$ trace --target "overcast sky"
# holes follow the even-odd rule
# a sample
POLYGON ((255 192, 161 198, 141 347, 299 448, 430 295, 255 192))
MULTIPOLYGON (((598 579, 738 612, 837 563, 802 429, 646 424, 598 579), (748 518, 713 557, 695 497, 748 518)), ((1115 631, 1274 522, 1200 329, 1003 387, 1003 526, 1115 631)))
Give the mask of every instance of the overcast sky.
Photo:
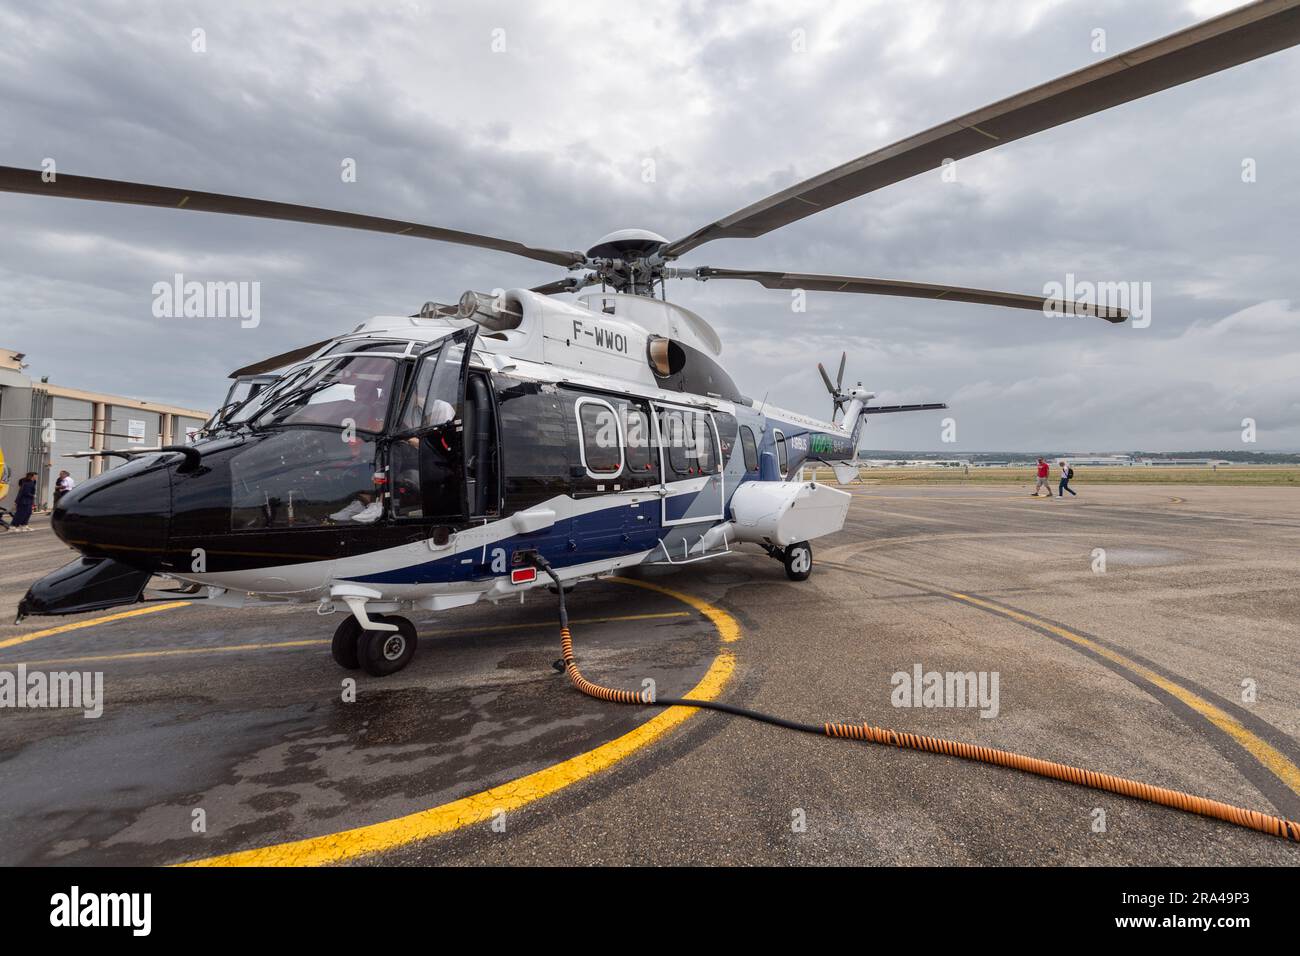
MULTIPOLYGON (((665 3, 327 2, 45 2, 0 5, 0 164, 116 178, 353 210, 482 232, 554 248, 583 249, 609 230, 637 225, 675 238, 780 188, 952 117, 1237 6, 1218 0, 1090 0, 665 3), (356 182, 343 182, 342 162, 356 160, 356 182), (1106 54, 1093 52, 1097 29, 1105 30, 1106 54)), ((746 393, 820 416, 830 407, 814 366, 849 352, 848 374, 889 402, 948 401, 951 412, 874 419, 865 446, 902 449, 1300 449, 1300 269, 1300 51, 1289 50, 959 162, 956 183, 927 173, 754 240, 722 240, 692 252, 688 264, 855 274, 1035 293, 1071 274, 1079 280, 1151 283, 1151 323, 1146 329, 958 303, 810 293, 806 313, 793 313, 789 294, 746 283, 670 283, 669 295, 714 322, 724 341, 723 361, 746 393), (944 414, 957 420, 957 445, 939 443, 944 414), (1257 421, 1258 444, 1242 445, 1242 418, 1257 421), (1245 159, 1254 160, 1256 182, 1242 182, 1245 159)), ((398 237, 193 213, 0 194, 0 345, 28 353, 29 373, 57 383, 203 408, 216 406, 231 368, 351 328, 371 314, 410 314, 425 300, 454 301, 464 289, 527 286, 559 277, 560 270, 512 256, 398 237), (180 271, 187 279, 261 282, 261 325, 244 330, 236 319, 154 318, 152 285, 180 271)))

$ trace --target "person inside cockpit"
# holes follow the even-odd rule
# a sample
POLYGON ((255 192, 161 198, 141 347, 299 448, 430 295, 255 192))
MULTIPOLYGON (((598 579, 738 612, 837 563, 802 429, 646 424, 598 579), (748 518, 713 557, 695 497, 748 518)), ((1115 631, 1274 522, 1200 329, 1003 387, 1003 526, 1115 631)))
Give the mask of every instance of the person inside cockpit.
POLYGON ((329 519, 337 523, 350 523, 368 524, 378 520, 382 515, 382 505, 377 496, 369 493, 359 492, 351 502, 342 509, 329 515, 329 519))

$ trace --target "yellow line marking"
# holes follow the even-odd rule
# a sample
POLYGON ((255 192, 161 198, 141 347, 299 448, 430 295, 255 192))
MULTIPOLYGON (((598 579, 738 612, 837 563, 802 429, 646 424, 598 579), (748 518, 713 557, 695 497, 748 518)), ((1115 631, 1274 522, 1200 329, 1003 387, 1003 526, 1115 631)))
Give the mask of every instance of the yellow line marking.
MULTIPOLYGON (((606 770, 661 737, 697 713, 697 709, 677 706, 665 709, 637 728, 592 750, 536 772, 446 804, 390 820, 335 833, 187 862, 180 866, 300 866, 334 864, 442 835, 492 818, 496 813, 514 811, 606 770)), ((740 624, 726 612, 694 596, 651 583, 618 578, 612 580, 656 591, 692 606, 713 623, 723 641, 735 641, 740 637, 740 624)), ((710 701, 720 695, 735 669, 735 657, 722 651, 687 697, 710 701)))
POLYGON ((725 643, 730 643, 739 639, 741 635, 740 625, 729 613, 701 599, 689 594, 677 591, 646 581, 611 576, 610 581, 634 586, 660 593, 688 604, 710 620, 718 631, 721 639, 725 643))
MULTIPOLYGON (((303 639, 291 641, 254 643, 191 648, 175 648, 155 650, 128 651, 97 655, 41 660, 0 662, 0 669, 15 668, 21 663, 28 667, 109 662, 182 656, 287 649, 331 644, 330 639, 303 639)), ((523 624, 501 625, 479 628, 471 627, 424 632, 421 636, 428 637, 464 633, 477 633, 485 631, 524 630, 544 630, 554 628, 554 621, 523 624)), ((680 611, 610 617, 575 619, 570 623, 581 624, 634 621, 656 619, 689 617, 689 612, 680 611)))
POLYGON ((1030 615, 959 592, 950 591, 913 581, 905 581, 912 586, 942 593, 969 605, 989 610, 1022 623, 1032 624, 1088 649, 1149 681, 1172 695, 1231 737, 1292 791, 1300 795, 1300 768, 1274 747, 1243 726, 1238 720, 1215 705, 1177 683, 1119 653, 1071 631, 1030 615))
POLYGON ((178 601, 125 611, 102 617, 63 625, 5 639, 0 641, 0 649, 24 644, 41 638, 114 621, 145 615, 189 605, 189 601, 178 601))
MULTIPOLYGON (((458 628, 438 630, 430 633, 436 635, 498 631, 537 629, 553 629, 557 626, 555 620, 531 623, 458 628)), ((570 623, 577 624, 619 622, 688 617, 690 612, 677 611, 618 616, 611 616, 580 619, 572 619, 570 623)), ((625 583, 638 583, 629 581, 625 583)))
POLYGON ((296 648, 331 644, 329 639, 305 639, 292 641, 192 648, 176 648, 151 651, 133 651, 110 654, 26 661, 0 662, 0 669, 15 668, 21 664, 27 667, 97 663, 209 654, 230 653, 296 648))

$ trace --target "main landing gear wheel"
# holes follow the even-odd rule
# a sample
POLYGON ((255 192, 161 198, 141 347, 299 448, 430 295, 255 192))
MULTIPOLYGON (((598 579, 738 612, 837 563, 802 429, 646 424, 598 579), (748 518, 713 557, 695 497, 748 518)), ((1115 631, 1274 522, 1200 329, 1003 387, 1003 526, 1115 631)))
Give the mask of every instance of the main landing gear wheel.
POLYGON ((345 669, 352 670, 357 670, 360 666, 358 658, 358 638, 361 632, 360 625, 352 615, 348 613, 337 627, 331 643, 331 654, 336 663, 345 669))
POLYGON ((809 578, 812 570, 812 550, 810 544, 805 541, 792 544, 785 548, 782 560, 788 578, 794 581, 803 581, 809 578))
POLYGON ((417 635, 415 626, 408 619, 394 616, 369 615, 374 622, 393 624, 398 627, 398 631, 375 631, 358 629, 359 633, 356 646, 357 659, 361 668, 371 676, 386 676, 401 670, 412 660, 417 647, 417 635))

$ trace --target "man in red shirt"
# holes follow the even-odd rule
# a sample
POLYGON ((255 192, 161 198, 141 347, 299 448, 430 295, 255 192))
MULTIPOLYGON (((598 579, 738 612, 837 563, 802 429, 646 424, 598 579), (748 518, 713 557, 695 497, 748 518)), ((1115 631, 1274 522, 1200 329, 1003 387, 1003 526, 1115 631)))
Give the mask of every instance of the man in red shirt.
POLYGON ((1037 464, 1037 480, 1035 488, 1031 496, 1037 497, 1040 489, 1043 490, 1048 498, 1052 498, 1052 492, 1048 480, 1050 468, 1045 459, 1039 456, 1037 464))

